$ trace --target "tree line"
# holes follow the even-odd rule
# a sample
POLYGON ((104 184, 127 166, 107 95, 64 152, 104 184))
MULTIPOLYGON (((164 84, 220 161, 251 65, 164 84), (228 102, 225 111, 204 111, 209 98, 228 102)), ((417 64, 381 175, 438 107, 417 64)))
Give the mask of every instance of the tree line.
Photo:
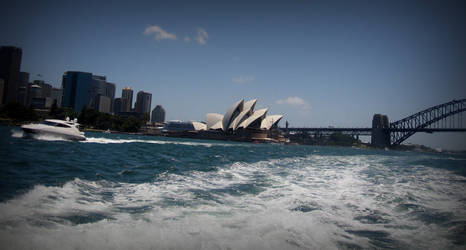
POLYGON ((66 119, 67 116, 71 119, 77 118, 79 123, 86 128, 105 130, 109 130, 125 132, 138 132, 141 127, 149 120, 149 113, 142 114, 140 118, 131 115, 125 116, 114 115, 100 112, 96 110, 85 107, 78 113, 71 108, 57 107, 56 103, 53 104, 49 112, 39 112, 29 107, 26 107, 19 103, 9 103, 0 107, 0 118, 4 124, 21 124, 27 122, 37 122, 44 119, 66 119))

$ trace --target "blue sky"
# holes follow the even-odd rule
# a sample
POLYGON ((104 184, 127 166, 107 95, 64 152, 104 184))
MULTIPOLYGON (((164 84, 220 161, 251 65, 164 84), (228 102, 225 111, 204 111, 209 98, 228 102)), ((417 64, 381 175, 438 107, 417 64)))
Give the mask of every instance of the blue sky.
MULTIPOLYGON (((135 91, 144 90, 153 93, 152 107, 160 103, 167 110, 167 119, 204 120, 206 112, 224 113, 236 100, 258 98, 257 107, 269 107, 269 114, 284 114, 291 126, 342 126, 369 127, 374 113, 387 114, 392 122, 429 107, 466 96, 466 31, 464 27, 466 4, 462 1, 218 1, 24 1, 18 0, 3 4, 4 12, 0 17, 0 44, 18 46, 23 49, 22 71, 30 72, 32 80, 41 79, 60 87, 63 71, 78 70, 104 75, 118 86, 116 96, 121 96, 121 88, 131 86, 135 91)), ((445 148, 466 148, 466 135, 417 135, 410 141, 445 148)))

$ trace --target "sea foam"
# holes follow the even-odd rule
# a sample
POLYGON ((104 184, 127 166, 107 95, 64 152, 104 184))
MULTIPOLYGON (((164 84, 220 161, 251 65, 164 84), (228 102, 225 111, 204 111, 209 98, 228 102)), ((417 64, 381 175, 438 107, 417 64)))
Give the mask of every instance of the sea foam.
POLYGON ((364 155, 344 156, 310 155, 303 157, 282 158, 249 163, 237 162, 220 166, 214 171, 192 171, 181 174, 167 172, 146 183, 118 183, 107 181, 90 181, 77 178, 60 186, 49 186, 37 185, 25 194, 0 204, 0 241, 14 249, 42 248, 63 249, 90 248, 97 249, 165 249, 169 248, 182 249, 260 249, 371 248, 450 248, 455 246, 447 236, 451 230, 460 230, 466 220, 464 208, 465 193, 455 191, 463 190, 466 179, 445 170, 415 166, 400 176, 395 167, 384 164, 392 157, 364 155), (458 224, 444 224, 454 221, 458 224))

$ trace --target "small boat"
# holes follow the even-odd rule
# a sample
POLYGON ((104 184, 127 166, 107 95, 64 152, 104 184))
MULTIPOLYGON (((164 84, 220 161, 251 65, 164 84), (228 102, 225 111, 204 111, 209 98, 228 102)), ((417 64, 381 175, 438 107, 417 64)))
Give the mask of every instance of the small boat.
POLYGON ((66 139, 70 140, 81 141, 86 140, 85 134, 78 129, 79 125, 76 118, 71 121, 67 116, 67 120, 49 119, 45 119, 42 123, 30 124, 22 125, 21 127, 26 133, 31 134, 35 134, 57 136, 66 139))

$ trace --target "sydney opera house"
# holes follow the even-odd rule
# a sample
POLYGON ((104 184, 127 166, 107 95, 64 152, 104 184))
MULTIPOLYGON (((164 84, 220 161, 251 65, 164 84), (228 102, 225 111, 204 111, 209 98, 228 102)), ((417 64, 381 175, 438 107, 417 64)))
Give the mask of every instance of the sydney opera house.
POLYGON ((283 116, 281 115, 273 115, 267 116, 268 109, 262 109, 254 111, 254 109, 257 99, 254 99, 249 101, 245 102, 241 100, 237 102, 223 115, 214 113, 210 113, 206 115, 207 126, 206 125, 207 130, 222 130, 225 132, 234 132, 240 129, 258 129, 269 130, 273 127, 277 125, 280 120, 283 116))
MULTIPOLYGON (((277 128, 278 122, 282 119, 283 115, 267 115, 268 109, 264 109, 254 110, 257 100, 257 99, 247 101, 241 100, 233 104, 224 115, 213 113, 208 113, 206 116, 206 123, 192 122, 189 124, 192 129, 187 133, 177 133, 177 136, 182 136, 205 139, 235 140, 240 141, 265 142, 281 142, 285 140, 277 128)), ((173 124, 173 126, 179 126, 179 124, 173 124)))

